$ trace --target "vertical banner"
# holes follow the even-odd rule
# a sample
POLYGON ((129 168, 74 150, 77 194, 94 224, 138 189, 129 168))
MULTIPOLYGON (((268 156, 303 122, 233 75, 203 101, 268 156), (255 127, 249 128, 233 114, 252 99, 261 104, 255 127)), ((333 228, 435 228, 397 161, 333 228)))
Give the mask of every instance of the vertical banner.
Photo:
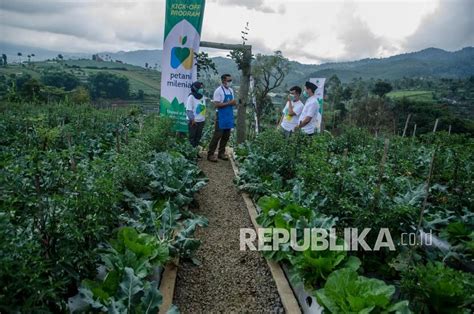
POLYGON ((317 86, 316 95, 319 105, 319 110, 317 126, 318 132, 322 131, 321 130, 322 117, 323 113, 324 93, 324 86, 326 78, 310 78, 310 80, 309 81, 317 86))
POLYGON ((205 4, 205 0, 166 0, 166 9, 164 39, 162 59, 161 93, 160 102, 160 115, 171 117, 175 121, 174 130, 181 132, 188 132, 185 109, 185 102, 190 92, 191 84, 197 79, 196 67, 194 63, 194 54, 199 51, 201 31, 205 4))

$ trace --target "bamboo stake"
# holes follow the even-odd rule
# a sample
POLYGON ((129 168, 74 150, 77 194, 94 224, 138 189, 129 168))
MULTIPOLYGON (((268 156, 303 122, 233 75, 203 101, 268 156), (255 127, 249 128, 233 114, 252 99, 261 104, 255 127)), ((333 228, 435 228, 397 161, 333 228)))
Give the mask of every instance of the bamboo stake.
POLYGON ((382 181, 386 161, 388 153, 389 143, 390 142, 388 138, 386 138, 384 144, 384 151, 379 166, 379 172, 377 186, 376 188, 374 200, 373 207, 375 207, 377 203, 379 198, 382 181))
MULTIPOLYGON (((419 231, 420 231, 423 220, 424 214, 426 208, 429 195, 429 189, 432 175, 434 166, 435 155, 436 153, 436 147, 433 152, 430 164, 429 173, 425 183, 425 195, 422 206, 421 211, 420 209, 419 219, 415 234, 418 235, 419 231)), ((414 246, 412 246, 410 253, 410 262, 412 259, 412 257, 414 249, 418 247, 420 243, 416 242, 414 246)))
POLYGON ((343 192, 344 184, 344 177, 346 172, 348 155, 348 148, 345 148, 343 154, 343 164, 341 174, 341 178, 339 192, 341 193, 343 192))
POLYGON ((120 153, 121 151, 120 140, 120 133, 118 128, 116 131, 116 147, 117 153, 121 154, 120 153))
POLYGON ((386 138, 384 144, 384 150, 383 154, 379 167, 378 187, 379 190, 381 184, 382 178, 384 172, 384 168, 386 161, 388 150, 389 144, 389 140, 390 139, 386 138))
POLYGON ((70 159, 71 167, 72 171, 76 171, 77 165, 72 152, 72 142, 70 134, 68 134, 67 137, 68 146, 70 154, 70 159))
POLYGON ((433 129, 433 133, 435 133, 436 132, 439 120, 440 119, 436 119, 435 124, 433 129))
POLYGON ((405 137, 407 129, 411 116, 411 114, 408 114, 405 124, 403 132, 402 137, 405 137))

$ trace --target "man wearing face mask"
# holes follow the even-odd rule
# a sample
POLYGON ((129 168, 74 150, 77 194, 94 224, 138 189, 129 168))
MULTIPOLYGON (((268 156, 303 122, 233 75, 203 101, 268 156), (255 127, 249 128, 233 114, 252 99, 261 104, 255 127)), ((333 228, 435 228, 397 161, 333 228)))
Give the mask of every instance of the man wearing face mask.
POLYGON ((305 83, 305 88, 303 94, 303 96, 307 98, 301 114, 299 118, 299 123, 298 128, 300 128, 303 133, 308 135, 312 135, 316 132, 316 128, 318 120, 319 107, 319 103, 315 94, 317 86, 309 81, 305 83))
POLYGON ((286 137, 290 136, 291 134, 298 125, 299 121, 299 117, 302 111, 304 106, 300 99, 302 88, 295 86, 290 89, 288 99, 286 104, 283 110, 283 114, 280 120, 279 124, 283 132, 286 137))
POLYGON ((234 93, 231 87, 232 82, 232 78, 230 74, 225 74, 221 76, 222 84, 214 91, 213 101, 216 108, 216 118, 214 134, 209 145, 207 160, 214 162, 217 162, 217 158, 223 160, 229 160, 225 153, 226 145, 230 137, 231 129, 234 128, 234 123, 233 108, 236 104, 234 93), (214 155, 218 145, 219 145, 217 157, 214 155))
MULTIPOLYGON (((186 113, 188 122, 189 138, 190 143, 193 147, 197 147, 199 145, 202 135, 203 127, 204 129, 206 110, 206 106, 204 102, 204 86, 201 82, 195 81, 191 86, 191 92, 187 100, 186 105, 186 113)), ((200 157, 198 154, 198 158, 200 157)))

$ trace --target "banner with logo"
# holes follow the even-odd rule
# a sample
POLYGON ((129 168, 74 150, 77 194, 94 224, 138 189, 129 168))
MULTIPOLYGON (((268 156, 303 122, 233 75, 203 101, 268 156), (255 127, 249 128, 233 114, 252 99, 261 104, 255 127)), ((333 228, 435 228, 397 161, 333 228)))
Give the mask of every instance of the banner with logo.
POLYGON ((317 86, 317 89, 315 93, 316 96, 319 104, 319 108, 318 121, 316 126, 319 132, 321 131, 321 127, 323 111, 324 95, 324 86, 326 78, 310 78, 310 80, 309 81, 317 86))
POLYGON ((160 115, 171 117, 175 121, 174 130, 182 132, 188 132, 185 109, 185 102, 190 92, 191 85, 196 79, 196 67, 194 63, 194 53, 199 52, 200 40, 200 35, 202 27, 205 0, 166 0, 166 6, 165 27, 162 60, 161 93, 160 102, 160 115))

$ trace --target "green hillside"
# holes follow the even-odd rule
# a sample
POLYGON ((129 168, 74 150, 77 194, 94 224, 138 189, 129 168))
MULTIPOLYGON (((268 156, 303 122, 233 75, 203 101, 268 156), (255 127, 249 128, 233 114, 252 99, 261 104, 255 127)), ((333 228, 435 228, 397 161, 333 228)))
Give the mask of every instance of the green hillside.
POLYGON ((29 75, 34 78, 39 79, 44 72, 54 70, 67 72, 73 74, 81 80, 81 82, 86 83, 89 76, 98 72, 104 71, 124 76, 129 79, 131 94, 137 94, 141 89, 145 96, 144 100, 127 100, 127 104, 138 104, 147 107, 157 107, 160 93, 161 76, 161 72, 155 70, 147 69, 138 66, 108 61, 97 61, 84 59, 82 60, 49 61, 33 62, 28 65, 9 64, 8 67, 0 67, 0 75, 10 76, 11 75, 29 75))

